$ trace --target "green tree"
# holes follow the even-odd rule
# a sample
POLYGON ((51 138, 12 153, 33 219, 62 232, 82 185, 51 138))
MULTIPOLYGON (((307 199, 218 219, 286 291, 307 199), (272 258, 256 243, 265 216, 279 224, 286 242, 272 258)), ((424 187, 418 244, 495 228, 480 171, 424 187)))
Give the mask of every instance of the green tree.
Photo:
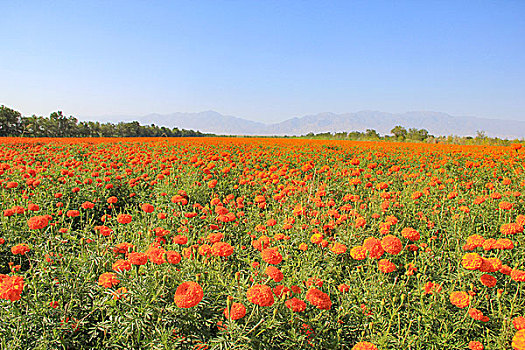
POLYGON ((20 112, 14 110, 4 106, 5 105, 0 105, 0 136, 4 137, 7 136, 18 136, 21 132, 21 121, 22 117, 20 112))
POLYGON ((398 125, 399 126, 395 126, 390 132, 397 138, 403 140, 406 138, 407 134, 407 130, 403 127, 398 125))

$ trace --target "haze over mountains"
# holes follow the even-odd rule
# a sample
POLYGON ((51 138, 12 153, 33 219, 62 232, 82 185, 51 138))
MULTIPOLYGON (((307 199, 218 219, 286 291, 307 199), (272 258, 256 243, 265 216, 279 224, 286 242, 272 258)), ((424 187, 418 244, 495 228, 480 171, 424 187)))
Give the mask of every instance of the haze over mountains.
MULTIPOLYGON (((305 135, 309 133, 364 131, 374 129, 381 134, 390 134, 390 130, 395 126, 399 125, 409 128, 427 129, 431 135, 444 135, 475 136, 478 131, 484 131, 487 136, 512 139, 525 137, 525 121, 501 120, 472 117, 457 117, 445 113, 421 111, 397 114, 375 111, 362 111, 354 113, 335 114, 331 113, 322 113, 289 119, 279 123, 267 124, 232 116, 224 115, 214 111, 206 111, 197 113, 151 114, 143 116, 128 116, 108 117, 104 118, 113 122, 124 121, 138 121, 143 125, 155 124, 159 126, 174 127, 196 130, 206 133, 212 133, 222 135, 305 135)), ((101 118, 88 118, 93 120, 101 118)))

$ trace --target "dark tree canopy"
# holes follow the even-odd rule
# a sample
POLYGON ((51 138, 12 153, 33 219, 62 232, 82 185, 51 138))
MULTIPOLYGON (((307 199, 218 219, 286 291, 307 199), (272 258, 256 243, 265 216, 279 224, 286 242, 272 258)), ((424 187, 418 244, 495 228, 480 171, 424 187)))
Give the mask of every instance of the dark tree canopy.
POLYGON ((117 124, 88 121, 83 121, 79 122, 78 119, 72 116, 66 117, 61 111, 53 112, 49 117, 45 117, 33 115, 29 117, 23 117, 21 113, 2 105, 0 108, 0 136, 5 137, 9 136, 13 137, 17 136, 34 137, 190 137, 215 136, 211 134, 204 134, 198 131, 174 128, 160 127, 153 124, 149 125, 140 125, 138 121, 128 122, 121 122, 117 124))

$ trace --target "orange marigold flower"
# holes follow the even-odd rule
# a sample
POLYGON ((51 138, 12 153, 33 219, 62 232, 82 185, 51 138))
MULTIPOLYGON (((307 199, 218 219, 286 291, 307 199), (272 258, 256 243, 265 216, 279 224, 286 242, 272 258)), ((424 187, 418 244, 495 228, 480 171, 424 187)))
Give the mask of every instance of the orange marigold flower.
POLYGON ((268 266, 265 271, 265 273, 277 283, 282 281, 284 277, 283 273, 277 268, 273 266, 268 266))
POLYGON ((470 317, 478 321, 487 322, 489 321, 489 318, 486 316, 484 316, 483 312, 478 309, 474 308, 472 308, 468 310, 470 317))
POLYGON ((174 296, 174 301, 178 308, 190 308, 196 306, 203 298, 203 289, 199 284, 195 282, 189 281, 190 282, 185 282, 178 286, 174 296))
POLYGON ((450 302, 454 305, 460 308, 464 308, 468 306, 470 303, 470 297, 466 292, 460 291, 455 291, 450 294, 450 302))
POLYGON ((215 242, 211 247, 211 254, 215 256, 226 257, 227 257, 233 254, 234 249, 229 243, 223 242, 215 242))
POLYGON ((514 350, 525 350, 525 328, 524 330, 520 330, 517 332, 515 334, 512 340, 512 346, 514 350))
POLYGON ((378 239, 374 237, 370 237, 366 238, 363 244, 364 247, 368 252, 371 258, 379 259, 384 253, 384 251, 381 245, 381 241, 378 239))
POLYGON ((183 245, 187 244, 188 240, 188 238, 184 235, 177 235, 173 237, 173 243, 181 245, 183 245))
POLYGON ((247 299, 251 302, 257 305, 262 306, 270 306, 274 304, 274 299, 272 291, 270 287, 266 285, 256 284, 248 289, 247 294, 247 299))
POLYGON ((499 203, 498 206, 500 210, 511 210, 513 208, 513 204, 509 202, 503 201, 499 203))
POLYGON ((363 342, 359 342, 353 346, 352 350, 378 350, 378 348, 372 343, 365 341, 361 341, 363 342))
POLYGON ((155 207, 153 205, 145 203, 141 205, 141 209, 146 213, 152 213, 154 211, 155 207))
POLYGON ((20 300, 22 291, 23 291, 24 283, 23 277, 17 276, 12 276, 0 274, 0 299, 10 300, 11 301, 15 301, 20 300))
POLYGON ((48 225, 49 221, 49 216, 45 215, 43 216, 39 216, 31 217, 27 222, 30 229, 34 229, 34 230, 38 229, 42 229, 46 227, 48 225))
POLYGON ((86 202, 85 202, 81 205, 82 209, 90 209, 94 208, 94 203, 88 201, 86 202))
POLYGON ((464 268, 468 270, 475 270, 479 269, 482 265, 483 261, 483 259, 479 254, 475 253, 466 253, 463 257, 461 263, 464 268))
POLYGON ((367 254, 367 250, 362 246, 354 246, 350 251, 350 253, 351 257, 355 260, 363 260, 365 259, 367 254))
POLYGON ((13 246, 11 249, 12 254, 17 255, 24 255, 31 250, 30 249, 26 244, 20 244, 13 246))
POLYGON ((525 317, 521 316, 514 318, 512 322, 516 330, 521 330, 525 329, 525 317))
POLYGON ((117 217, 117 221, 122 224, 127 224, 131 222, 132 220, 132 216, 128 214, 118 214, 117 217))
POLYGON ((478 341, 470 341, 469 344, 469 350, 484 350, 484 347, 482 343, 478 341))
POLYGON ((469 236, 467 239, 467 245, 474 247, 474 248, 482 246, 485 240, 482 236, 476 234, 469 236))
POLYGON ((294 297, 290 299, 285 302, 285 306, 290 309, 294 312, 301 312, 305 311, 306 307, 306 303, 304 301, 294 297))
POLYGON ((309 289, 306 295, 306 300, 308 301, 319 309, 324 310, 328 310, 332 307, 332 303, 329 296, 325 293, 318 289, 314 287, 309 289))
POLYGON ((66 214, 67 217, 76 217, 80 216, 80 212, 77 210, 68 210, 66 214))
POLYGON ((131 264, 128 260, 120 259, 113 263, 112 268, 115 271, 129 271, 131 268, 131 264))
POLYGON ((387 259, 381 259, 380 261, 379 259, 378 266, 379 270, 383 273, 389 273, 394 271, 397 269, 395 264, 394 264, 387 259))
POLYGON ((385 235, 381 240, 381 245, 384 250, 388 253, 393 255, 397 255, 398 254, 402 251, 403 247, 401 240, 397 237, 393 235, 385 235))
POLYGON ((517 269, 512 269, 510 276, 512 280, 513 280, 517 282, 525 282, 525 271, 524 271, 517 269))
POLYGON ((500 259, 493 257, 495 258, 483 258, 482 264, 480 268, 478 270, 482 272, 489 273, 493 273, 499 271, 502 267, 502 263, 500 259))
POLYGON ((349 291, 351 287, 346 284, 341 284, 338 286, 338 290, 342 293, 345 293, 349 291))
POLYGON ((500 230, 501 233, 505 235, 513 235, 518 233, 522 233, 524 230, 524 226, 517 223, 508 223, 506 224, 501 225, 500 230))
POLYGON ((147 263, 148 259, 148 258, 147 254, 139 252, 133 252, 128 255, 128 258, 132 265, 144 265, 147 263))
POLYGON ((241 303, 233 303, 230 308, 230 312, 226 307, 224 310, 224 315, 227 319, 236 320, 243 318, 246 314, 246 307, 241 303))
POLYGON ((401 232, 402 236, 405 238, 410 240, 411 241, 416 241, 420 239, 420 235, 418 231, 410 227, 405 227, 401 232))
POLYGON ((166 252, 166 256, 168 263, 173 264, 177 264, 181 261, 182 257, 181 254, 176 251, 171 250, 166 252))
POLYGON ((268 248, 262 250, 261 255, 262 259, 269 264, 273 264, 276 265, 282 262, 283 258, 281 254, 279 253, 278 248, 268 248))
POLYGON ((497 280, 494 276, 487 274, 483 274, 480 278, 481 283, 486 286, 490 288, 495 286, 497 282, 497 280))
POLYGON ((99 276, 98 283, 99 286, 102 286, 106 288, 111 288, 116 285, 120 284, 120 280, 116 277, 115 273, 107 272, 109 273, 103 273, 103 274, 99 276))
POLYGON ((337 242, 333 244, 330 249, 333 253, 337 254, 337 255, 345 253, 347 249, 346 245, 337 242))

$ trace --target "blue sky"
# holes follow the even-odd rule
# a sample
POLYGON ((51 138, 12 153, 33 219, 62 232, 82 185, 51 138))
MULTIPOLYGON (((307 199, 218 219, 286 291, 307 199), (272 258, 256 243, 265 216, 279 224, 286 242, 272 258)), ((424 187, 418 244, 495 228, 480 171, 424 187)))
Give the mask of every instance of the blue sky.
POLYGON ((0 103, 27 114, 47 115, 56 109, 75 116, 131 115, 212 110, 253 120, 272 122, 319 112, 339 113, 372 110, 391 112, 426 110, 499 119, 525 120, 525 1, 415 1, 218 1, 16 1, 0 0, 1 19, 0 24, 0 103))

